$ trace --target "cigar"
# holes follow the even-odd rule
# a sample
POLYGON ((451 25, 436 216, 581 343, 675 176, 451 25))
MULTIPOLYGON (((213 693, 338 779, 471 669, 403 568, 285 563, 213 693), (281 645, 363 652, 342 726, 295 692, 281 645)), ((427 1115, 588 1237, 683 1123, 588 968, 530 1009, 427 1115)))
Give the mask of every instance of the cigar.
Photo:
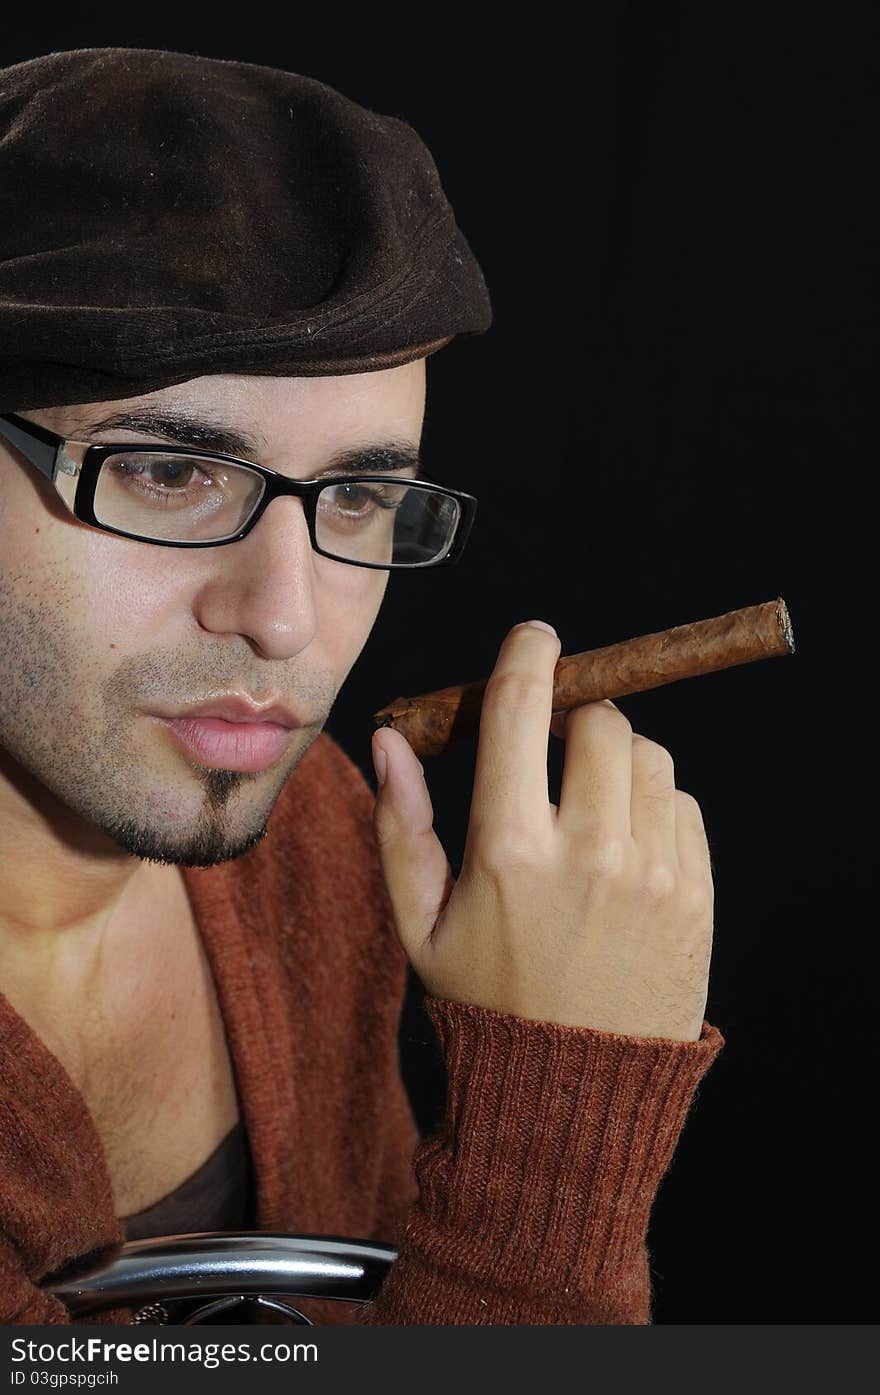
MULTIPOLYGON (((585 652, 558 658, 554 675, 552 710, 554 715, 588 703, 627 695, 762 659, 795 653, 792 625, 784 599, 778 599, 585 652)), ((477 733, 486 679, 409 698, 399 698, 373 715, 374 727, 392 727, 403 734, 417 756, 438 755, 456 742, 477 733)))

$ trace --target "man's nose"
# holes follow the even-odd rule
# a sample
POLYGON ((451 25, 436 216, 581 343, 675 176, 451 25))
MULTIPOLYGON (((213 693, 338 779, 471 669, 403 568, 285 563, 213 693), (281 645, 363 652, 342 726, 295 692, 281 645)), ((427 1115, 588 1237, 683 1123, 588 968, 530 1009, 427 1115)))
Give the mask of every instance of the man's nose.
POLYGON ((302 501, 294 497, 274 499, 245 539, 214 550, 216 565, 198 595, 195 611, 201 626, 215 634, 234 633, 247 637, 267 659, 288 659, 305 649, 315 636, 318 618, 315 561, 302 501))

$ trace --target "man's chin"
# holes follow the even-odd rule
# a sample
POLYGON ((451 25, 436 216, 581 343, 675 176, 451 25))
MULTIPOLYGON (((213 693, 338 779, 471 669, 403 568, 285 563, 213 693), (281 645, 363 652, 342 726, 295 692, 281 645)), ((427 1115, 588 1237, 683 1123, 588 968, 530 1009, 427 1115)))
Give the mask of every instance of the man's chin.
POLYGON ((240 836, 230 837, 228 831, 214 825, 199 831, 190 838, 171 839, 151 829, 129 823, 108 831, 119 847, 140 861, 181 867, 206 868, 240 858, 261 842, 269 834, 268 822, 263 822, 240 836))

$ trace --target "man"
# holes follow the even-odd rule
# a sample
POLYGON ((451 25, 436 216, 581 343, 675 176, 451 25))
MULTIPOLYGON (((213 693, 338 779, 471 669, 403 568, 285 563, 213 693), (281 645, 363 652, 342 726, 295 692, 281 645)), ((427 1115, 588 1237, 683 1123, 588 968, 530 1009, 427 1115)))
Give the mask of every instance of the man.
POLYGON ((646 1221, 697 1084, 723 1043, 704 1017, 712 927, 712 871, 697 801, 676 789, 670 754, 635 733, 612 702, 569 714, 561 805, 547 802, 546 754, 557 637, 544 622, 515 625, 502 646, 484 703, 467 850, 457 884, 436 836, 421 766, 399 733, 374 736, 378 799, 321 727, 380 610, 390 568, 443 563, 463 544, 473 505, 462 491, 416 480, 429 355, 457 334, 483 332, 491 316, 482 276, 448 206, 428 152, 406 124, 368 112, 318 82, 275 69, 150 50, 98 49, 46 55, 0 74, 5 197, 0 276, 0 663, 0 1316, 5 1323, 70 1321, 49 1281, 67 1266, 138 1235, 245 1227, 390 1240, 400 1251, 375 1302, 358 1311, 316 1302, 315 1320, 373 1323, 630 1323, 650 1320, 646 1221), (397 1069, 396 1031, 408 957, 424 984, 449 1075, 447 1121, 434 1137, 418 1140, 397 1069), (225 1211, 205 1195, 226 1177, 225 1211))

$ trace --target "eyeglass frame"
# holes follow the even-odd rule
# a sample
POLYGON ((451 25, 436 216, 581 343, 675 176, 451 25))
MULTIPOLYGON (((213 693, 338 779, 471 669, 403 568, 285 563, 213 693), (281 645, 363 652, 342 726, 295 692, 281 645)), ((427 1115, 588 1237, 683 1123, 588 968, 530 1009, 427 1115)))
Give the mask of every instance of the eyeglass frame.
POLYGON ((478 502, 474 496, 428 480, 375 474, 328 475, 322 478, 295 480, 247 459, 187 446, 155 446, 149 443, 95 444, 61 436, 16 414, 0 414, 0 435, 10 442, 51 483, 70 512, 81 521, 110 534, 158 546, 186 548, 203 548, 228 545, 244 538, 259 521, 269 504, 277 498, 290 496, 302 499, 312 548, 317 554, 349 565, 382 570, 414 570, 453 565, 459 560, 472 527, 478 502), (94 499, 101 468, 110 455, 135 452, 173 456, 190 456, 244 467, 262 477, 265 487, 260 502, 242 529, 233 537, 195 542, 163 540, 136 535, 100 522, 94 514, 94 499), (459 516, 451 543, 440 558, 414 563, 369 563, 338 556, 318 546, 316 535, 317 498, 324 489, 340 484, 388 482, 390 476, 427 492, 440 493, 454 498, 459 503, 459 516), (72 500, 67 498, 58 476, 72 476, 77 480, 72 500), (79 465, 67 455, 67 446, 86 447, 79 465))

